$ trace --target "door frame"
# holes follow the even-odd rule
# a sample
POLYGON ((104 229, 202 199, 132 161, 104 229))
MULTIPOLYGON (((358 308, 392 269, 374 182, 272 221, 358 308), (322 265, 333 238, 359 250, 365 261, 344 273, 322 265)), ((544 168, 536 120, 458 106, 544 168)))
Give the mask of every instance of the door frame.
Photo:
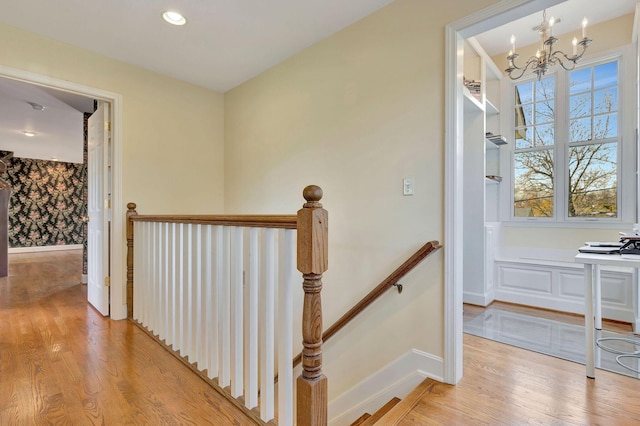
POLYGON ((567 0, 504 0, 449 24, 445 28, 445 183, 444 284, 444 371, 443 378, 446 383, 457 384, 463 376, 463 297, 463 245, 464 241, 463 222, 463 183, 464 177, 463 150, 463 47, 464 39, 557 4, 567 0))
MULTIPOLYGON (((112 161, 111 185, 112 191, 111 203, 110 264, 110 281, 111 285, 110 294, 110 319, 127 319, 126 280, 125 271, 124 247, 125 243, 122 195, 122 95, 96 88, 27 71, 0 65, 0 77, 19 81, 40 86, 48 87, 111 103, 112 161)), ((102 178, 107 180, 108 174, 106 169, 102 178)))

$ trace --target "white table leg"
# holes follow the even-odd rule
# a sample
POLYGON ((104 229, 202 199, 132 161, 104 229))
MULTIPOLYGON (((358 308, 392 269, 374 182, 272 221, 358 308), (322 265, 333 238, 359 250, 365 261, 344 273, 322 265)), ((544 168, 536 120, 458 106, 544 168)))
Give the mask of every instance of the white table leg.
POLYGON ((640 333, 640 277, 639 268, 634 268, 633 281, 633 285, 635 292, 634 316, 633 331, 636 333, 640 333))
POLYGON ((593 273, 594 295, 593 295, 595 302, 595 329, 602 330, 602 313, 601 290, 601 281, 600 264, 593 264, 593 273))
POLYGON ((595 335, 593 309, 593 265, 585 263, 584 268, 584 273, 585 291, 584 295, 585 299, 585 338, 586 374, 588 378, 595 378, 594 356, 595 350, 595 335))

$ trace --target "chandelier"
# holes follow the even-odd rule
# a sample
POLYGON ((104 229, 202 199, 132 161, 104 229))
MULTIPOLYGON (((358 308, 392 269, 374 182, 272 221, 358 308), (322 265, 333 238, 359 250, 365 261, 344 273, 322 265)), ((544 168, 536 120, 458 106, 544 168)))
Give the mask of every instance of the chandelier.
POLYGON ((540 47, 535 56, 530 57, 522 67, 516 65, 515 61, 519 56, 515 50, 515 37, 511 35, 511 49, 507 58, 509 62, 509 67, 505 70, 513 81, 522 77, 528 69, 537 75, 538 81, 553 65, 559 65, 566 70, 573 70, 577 62, 584 54, 592 40, 587 37, 587 20, 585 17, 582 22, 582 40, 578 41, 574 36, 572 43, 573 47, 572 55, 568 55, 560 50, 554 50, 554 44, 559 40, 552 35, 553 25, 557 22, 552 16, 547 22, 546 13, 544 9, 542 23, 533 29, 540 34, 540 47), (582 49, 578 55, 578 46, 582 49))

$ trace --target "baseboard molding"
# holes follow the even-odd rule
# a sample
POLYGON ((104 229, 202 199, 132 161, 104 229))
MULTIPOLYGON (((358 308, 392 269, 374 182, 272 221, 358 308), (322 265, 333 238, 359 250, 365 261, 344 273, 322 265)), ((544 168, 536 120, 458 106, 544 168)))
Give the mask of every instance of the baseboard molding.
POLYGON ((86 274, 82 274, 81 281, 82 284, 87 284, 88 282, 88 275, 86 274))
POLYGON ((330 426, 338 426, 349 425, 359 417, 366 412, 373 413, 394 397, 404 398, 426 378, 443 381, 444 366, 443 359, 416 349, 412 349, 392 362, 382 369, 370 376, 330 402, 328 408, 330 426))
POLYGON ((39 252, 54 251, 75 250, 84 248, 82 244, 77 244, 75 245, 65 245, 45 246, 23 247, 12 248, 8 248, 8 253, 18 253, 39 252))
POLYGON ((493 302, 495 295, 494 297, 493 291, 489 293, 484 293, 486 294, 464 291, 463 294, 463 303, 466 303, 474 305, 486 307, 493 302))

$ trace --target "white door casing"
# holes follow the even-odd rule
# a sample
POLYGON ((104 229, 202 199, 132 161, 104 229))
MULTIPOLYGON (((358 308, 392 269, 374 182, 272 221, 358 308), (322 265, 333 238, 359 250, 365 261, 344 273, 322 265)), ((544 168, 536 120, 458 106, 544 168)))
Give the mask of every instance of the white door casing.
POLYGON ((108 185, 108 179, 105 179, 105 174, 109 169, 110 124, 109 113, 109 103, 99 102, 98 108, 88 120, 88 193, 88 203, 87 207, 89 219, 88 228, 88 286, 87 290, 88 300, 97 310, 105 316, 109 315, 110 290, 108 281, 109 273, 109 223, 110 197, 108 185))

